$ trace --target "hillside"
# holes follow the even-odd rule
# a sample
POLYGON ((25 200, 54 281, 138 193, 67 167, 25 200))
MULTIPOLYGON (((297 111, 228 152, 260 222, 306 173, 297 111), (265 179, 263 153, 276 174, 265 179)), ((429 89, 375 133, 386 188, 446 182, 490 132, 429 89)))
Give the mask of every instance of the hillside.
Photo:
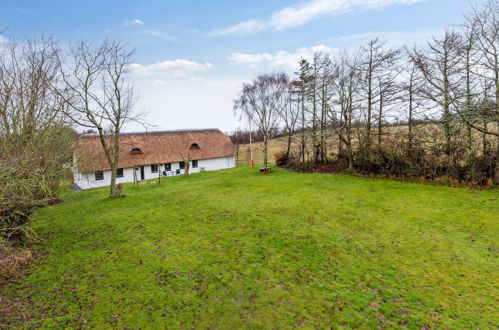
MULTIPOLYGON (((414 141, 419 143, 421 147, 428 150, 444 143, 444 133, 440 126, 433 124, 424 124, 419 124, 414 127, 414 141)), ((395 141, 407 141, 408 125, 396 125, 394 126, 384 127, 382 140, 385 146, 389 145, 395 141)), ((286 151, 287 145, 287 137, 279 137, 269 140, 269 162, 273 164, 275 160, 274 156, 276 153, 286 151)), ((337 134, 334 130, 326 130, 327 142, 327 152, 328 156, 337 155, 339 142, 337 134)), ((481 148, 485 139, 489 145, 493 146, 496 142, 492 136, 485 136, 474 129, 473 134, 474 146, 478 155, 482 154, 481 148)), ((248 163, 250 159, 249 153, 250 149, 249 144, 240 144, 238 147, 237 162, 242 163, 248 163)), ((263 163, 263 142, 256 142, 253 145, 255 163, 263 163)), ((293 135, 291 146, 291 152, 297 153, 300 148, 301 136, 299 132, 293 135)), ((308 131, 305 135, 307 157, 311 157, 312 153, 311 140, 312 142, 312 133, 308 131)), ((352 140, 355 149, 358 145, 358 136, 361 132, 354 130, 352 134, 352 140)), ((459 137, 455 137, 457 143, 463 146, 467 143, 463 134, 459 137)), ((460 126, 455 129, 464 131, 466 127, 460 126)), ((497 128, 493 123, 489 123, 489 127, 491 126, 497 128)), ((375 130, 372 135, 376 135, 375 130)))
POLYGON ((63 195, 64 203, 41 209, 35 213, 35 227, 41 238, 35 249, 44 253, 24 275, 1 289, 0 327, 75 327, 120 328, 174 327, 254 328, 327 327, 493 328, 497 326, 498 280, 497 238, 499 233, 499 207, 497 190, 482 191, 340 175, 298 174, 277 169, 269 175, 261 175, 256 170, 240 167, 235 169, 170 178, 158 185, 150 182, 137 189, 125 185, 125 199, 108 199, 106 188, 63 195))

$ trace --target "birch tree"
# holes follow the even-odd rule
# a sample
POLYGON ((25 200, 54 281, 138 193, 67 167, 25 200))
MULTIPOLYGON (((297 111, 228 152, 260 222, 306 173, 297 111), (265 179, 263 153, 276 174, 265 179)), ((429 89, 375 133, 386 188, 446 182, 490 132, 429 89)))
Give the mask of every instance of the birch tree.
POLYGON ((119 162, 120 142, 119 136, 125 124, 134 121, 139 121, 142 115, 134 111, 134 107, 136 100, 134 89, 127 81, 130 66, 133 62, 135 50, 123 43, 106 40, 96 46, 87 42, 83 42, 72 48, 69 58, 65 59, 61 72, 66 88, 64 95, 68 109, 67 115, 74 123, 80 126, 96 130, 111 171, 110 196, 117 197, 116 182, 116 176, 119 162))
POLYGON ((234 102, 234 112, 250 122, 262 133, 263 139, 264 169, 268 168, 268 143, 277 134, 280 116, 279 115, 279 103, 287 89, 289 82, 287 77, 283 72, 274 74, 260 75, 250 83, 244 83, 242 90, 239 96, 234 102))

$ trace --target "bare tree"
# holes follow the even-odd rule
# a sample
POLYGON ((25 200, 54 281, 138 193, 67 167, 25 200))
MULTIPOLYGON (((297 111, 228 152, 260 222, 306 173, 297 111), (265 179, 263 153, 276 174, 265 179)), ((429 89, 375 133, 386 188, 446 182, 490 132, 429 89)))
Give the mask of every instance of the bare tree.
POLYGON ((392 65, 396 60, 400 52, 399 50, 393 50, 387 47, 385 42, 378 38, 369 41, 361 50, 365 57, 362 63, 362 69, 363 87, 366 93, 366 112, 365 116, 366 124, 364 143, 368 150, 372 143, 371 139, 373 120, 374 122, 374 105, 379 102, 380 93, 383 88, 376 85, 381 81, 380 76, 385 74, 388 67, 392 65))
POLYGON ((67 89, 64 94, 66 103, 68 107, 67 115, 77 125, 97 130, 103 150, 111 170, 110 197, 117 197, 116 182, 116 175, 119 162, 120 142, 120 133, 125 124, 134 121, 138 121, 142 115, 134 111, 134 107, 136 99, 133 87, 127 81, 127 75, 134 58, 134 49, 123 43, 106 40, 96 46, 86 42, 82 42, 71 50, 71 55, 61 73, 67 89))
POLYGON ((438 120, 442 125, 444 129, 445 139, 445 146, 444 150, 446 155, 450 156, 452 152, 452 139, 455 132, 453 110, 455 110, 455 105, 460 96, 458 72, 459 74, 459 51, 461 43, 461 38, 455 31, 446 31, 442 39, 434 37, 428 44, 426 48, 421 50, 415 49, 412 55, 412 60, 420 71, 424 79, 424 84, 419 90, 422 96, 431 101, 442 110, 442 114, 438 120))
POLYGON ((189 175, 190 167, 190 163, 192 159, 192 157, 190 153, 188 152, 184 152, 186 153, 180 153, 180 155, 183 160, 185 168, 184 169, 184 175, 187 176, 189 175))
POLYGON ((382 146, 382 141, 384 134, 383 130, 392 111, 399 105, 401 100, 400 87, 397 83, 397 78, 401 72, 401 68, 397 62, 399 61, 399 51, 393 51, 390 57, 386 58, 384 65, 384 71, 380 73, 377 79, 377 86, 379 90, 379 97, 377 119, 377 147, 380 151, 382 146))
POLYGON ((403 79, 400 87, 402 91, 402 99, 406 106, 406 115, 408 128, 407 143, 408 141, 407 151, 410 156, 413 155, 415 140, 415 124, 422 102, 421 98, 419 96, 418 91, 421 85, 422 78, 418 69, 414 62, 411 59, 411 55, 406 48, 407 60, 402 71, 403 79))
POLYGON ((261 132, 263 136, 264 169, 268 167, 268 146, 269 140, 273 138, 277 132, 280 117, 278 104, 286 91, 288 86, 288 77, 283 73, 275 73, 277 74, 260 75, 251 83, 244 83, 239 97, 234 102, 234 109, 235 113, 239 113, 240 117, 249 121, 257 127, 261 132))
POLYGON ((300 127, 300 150, 299 150, 301 162, 304 163, 306 159, 307 135, 307 114, 308 110, 306 102, 310 82, 312 79, 310 63, 306 60, 302 58, 299 63, 300 68, 298 72, 294 73, 298 76, 293 82, 293 92, 297 97, 299 101, 300 115, 299 121, 300 127))
POLYGON ((291 83, 289 81, 287 82, 288 86, 282 95, 281 100, 278 104, 279 115, 282 121, 284 130, 287 136, 286 159, 289 159, 292 141, 300 115, 300 97, 294 94, 292 89, 295 82, 291 83))
MULTIPOLYGON (((473 70, 482 81, 481 85, 483 87, 481 92, 474 94, 476 96, 475 106, 471 106, 470 102, 471 98, 471 82, 467 80, 467 95, 465 106, 457 107, 458 113, 467 125, 481 132, 485 135, 489 135, 495 137, 496 141, 496 157, 494 183, 499 184, 499 0, 488 0, 482 7, 478 8, 474 7, 466 18, 466 22, 464 26, 468 42, 465 49, 467 57, 467 79, 473 70), (493 97, 491 102, 487 95, 490 88, 492 91, 493 97), (496 125, 487 125, 488 122, 492 122, 496 125), (473 57, 475 62, 471 63, 473 57)), ((484 138, 484 144, 486 144, 485 136, 484 138)))
POLYGON ((331 105, 328 112, 328 116, 332 122, 332 127, 338 136, 339 140, 339 155, 342 156, 342 144, 345 144, 348 162, 348 170, 353 170, 353 143, 352 139, 355 104, 355 92, 360 85, 359 63, 356 56, 348 56, 344 53, 334 65, 335 67, 334 73, 335 79, 332 80, 334 95, 331 105))
MULTIPOLYGON (((431 178, 436 178, 445 175, 457 180, 485 184, 495 172, 495 182, 499 184, 499 53, 499 0, 487 0, 483 6, 472 10, 463 29, 448 29, 443 36, 433 37, 424 47, 415 47, 412 51, 388 48, 386 43, 377 38, 370 41, 356 53, 345 52, 331 60, 329 54, 315 53, 312 60, 301 59, 292 87, 296 107, 289 117, 291 103, 284 102, 285 108, 280 111, 284 131, 289 135, 287 153, 290 153, 292 126, 287 124, 288 119, 298 127, 300 138, 297 153, 301 162, 327 163, 328 145, 331 132, 338 137, 338 160, 331 164, 334 168, 344 166, 351 170, 355 167, 363 172, 431 178), (408 133, 404 132, 406 127, 389 128, 400 124, 400 116, 407 118, 408 133), (482 151, 478 150, 476 130, 481 133, 482 151), (378 146, 377 150, 372 149, 373 142, 378 146), (342 160, 348 158, 348 166, 342 160)), ((274 100, 261 92, 258 99, 269 108, 274 100)), ((240 101, 239 106, 252 104, 240 101)))
POLYGON ((332 82, 335 78, 334 73, 335 69, 333 63, 329 54, 323 53, 321 55, 321 64, 318 78, 320 89, 319 88, 320 108, 320 116, 319 120, 320 124, 320 132, 319 147, 320 161, 323 163, 327 163, 328 159, 327 155, 328 151, 328 145, 327 141, 330 136, 328 128, 328 112, 331 105, 333 94, 332 82))

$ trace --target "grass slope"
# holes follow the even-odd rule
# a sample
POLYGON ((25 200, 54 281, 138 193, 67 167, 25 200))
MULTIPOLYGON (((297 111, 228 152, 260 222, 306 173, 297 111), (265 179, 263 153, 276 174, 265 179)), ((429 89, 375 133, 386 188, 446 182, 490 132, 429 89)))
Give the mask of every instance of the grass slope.
MULTIPOLYGON (((4 293, 27 303, 20 315, 30 318, 24 326, 102 327, 141 328, 161 325, 173 327, 218 327, 285 328, 293 326, 372 327, 390 326, 463 328, 464 327, 497 327, 498 285, 498 192, 470 190, 341 175, 299 174, 278 170, 268 175, 261 175, 255 170, 241 168, 167 179, 159 186, 149 183, 138 190, 125 186, 126 199, 110 200, 103 189, 69 194, 65 203, 39 210, 36 214, 36 227, 43 241, 39 248, 48 252, 27 276, 3 288, 4 293)), ((24 322, 20 316, 12 325, 20 325, 24 322)))

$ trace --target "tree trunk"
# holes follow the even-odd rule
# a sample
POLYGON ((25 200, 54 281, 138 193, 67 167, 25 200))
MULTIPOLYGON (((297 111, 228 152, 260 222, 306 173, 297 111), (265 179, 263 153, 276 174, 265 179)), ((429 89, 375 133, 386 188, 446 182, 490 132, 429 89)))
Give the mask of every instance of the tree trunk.
POLYGON ((301 132, 301 148, 300 153, 301 151, 301 159, 303 164, 305 161, 305 117, 304 98, 304 90, 302 90, 301 101, 301 119, 302 123, 301 132))
POLYGON ((117 197, 116 194, 116 176, 117 168, 115 164, 112 164, 111 167, 111 172, 110 191, 110 197, 113 198, 117 197))
MULTIPOLYGON (((483 156, 486 156, 488 152, 488 146, 487 135, 488 134, 484 133, 482 135, 482 152, 483 156)), ((484 131, 486 132, 488 128, 487 127, 487 122, 484 122, 484 131)))
POLYGON ((449 75, 449 71, 447 60, 447 55, 446 53, 443 65, 443 73, 444 89, 443 93, 444 98, 443 111, 443 123, 446 143, 445 148, 445 154, 450 157, 451 153, 451 140, 452 136, 451 129, 451 121, 452 117, 450 111, 450 97, 449 92, 450 94, 449 87, 450 83, 448 73, 449 75))
POLYGON ((119 158, 119 132, 116 132, 114 136, 113 137, 114 143, 113 156, 113 161, 111 165, 111 180, 110 193, 110 197, 114 198, 118 197, 119 192, 117 190, 116 183, 117 169, 119 158))
POLYGON ((495 159, 496 159, 495 164, 495 170, 494 177, 493 181, 495 185, 499 185, 499 137, 496 139, 498 140, 497 143, 495 159))
POLYGON ((412 80, 413 78, 411 74, 411 78, 409 88, 409 107, 408 128, 408 142, 409 154, 412 158, 413 150, 413 85, 412 87, 413 82, 412 80))
POLYGON ((286 160, 289 159, 289 154, 290 154, 292 138, 292 134, 290 134, 289 136, 288 134, 287 145, 286 156, 286 160))
POLYGON ((353 154, 351 142, 347 144, 346 145, 348 161, 348 170, 351 171, 353 170, 353 154))
POLYGON ((317 141, 317 115, 316 110, 317 112, 316 105, 316 98, 315 85, 315 81, 314 84, 313 94, 313 98, 312 129, 312 136, 313 156, 313 160, 314 164, 317 164, 318 160, 318 155, 317 148, 318 150, 317 141))
POLYGON ((473 144, 472 133, 472 129, 470 125, 467 125, 466 130, 467 134, 467 159, 470 160, 473 158, 473 144))
POLYGON ((267 168, 268 166, 268 139, 266 135, 264 138, 264 145, 263 149, 264 153, 264 168, 267 168))
POLYGON ((372 54, 371 56, 369 65, 368 80, 368 93, 367 98, 368 102, 367 107, 366 130, 366 146, 369 151, 371 144, 371 127, 372 105, 372 100, 373 96, 372 85, 372 77, 373 73, 372 64, 372 54))
POLYGON ((382 135, 382 124, 383 106, 383 95, 381 91, 380 94, 380 99, 379 104, 380 102, 379 109, 378 126, 377 143, 379 153, 381 151, 382 135))
MULTIPOLYGON (((471 58, 471 53, 472 45, 470 44, 466 51, 466 68, 465 66, 466 72, 466 114, 470 116, 471 110, 471 99, 472 95, 471 86, 471 66, 470 62, 471 58)), ((467 161, 469 162, 473 157, 473 142, 472 129, 470 124, 466 124, 467 132, 467 161)))
MULTIPOLYGON (((341 139, 342 138, 338 138, 338 158, 340 158, 343 153, 343 143, 341 139)), ((343 134, 342 133, 342 132, 340 129, 339 135, 343 134)))

